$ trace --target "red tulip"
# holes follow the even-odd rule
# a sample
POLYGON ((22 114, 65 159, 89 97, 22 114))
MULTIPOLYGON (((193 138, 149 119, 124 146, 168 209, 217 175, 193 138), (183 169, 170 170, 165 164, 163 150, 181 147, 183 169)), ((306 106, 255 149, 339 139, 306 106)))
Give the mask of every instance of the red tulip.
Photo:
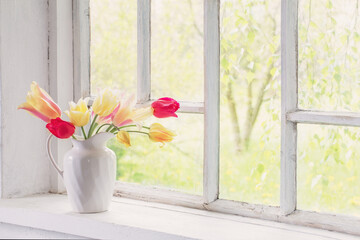
POLYGON ((50 123, 47 124, 46 127, 53 135, 59 138, 64 139, 71 137, 74 134, 75 130, 75 126, 71 123, 63 120, 59 118, 55 118, 57 119, 51 119, 50 123))
POLYGON ((175 113, 179 108, 180 107, 179 103, 175 100, 171 98, 165 97, 166 98, 161 98, 154 102, 151 105, 154 110, 153 115, 158 118, 177 117, 178 117, 175 113))

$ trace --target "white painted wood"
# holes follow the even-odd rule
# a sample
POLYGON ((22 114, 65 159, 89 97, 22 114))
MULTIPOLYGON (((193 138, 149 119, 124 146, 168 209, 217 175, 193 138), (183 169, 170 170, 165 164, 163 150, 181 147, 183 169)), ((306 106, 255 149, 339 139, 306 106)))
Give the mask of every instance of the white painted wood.
POLYGON ((299 110, 294 112, 287 114, 287 120, 296 123, 319 124, 331 125, 348 126, 360 127, 360 113, 348 112, 329 112, 315 111, 303 110, 299 110))
MULTIPOLYGON (((149 207, 165 209, 171 211, 179 211, 198 215, 209 216, 214 216, 213 213, 216 212, 216 216, 222 219, 232 220, 245 223, 260 225, 267 227, 281 228, 284 225, 275 219, 284 218, 283 223, 290 223, 292 215, 286 216, 281 215, 279 207, 258 205, 250 204, 227 200, 219 199, 208 205, 204 205, 204 210, 210 207, 212 212, 207 211, 203 211, 200 209, 194 209, 183 207, 168 205, 145 201, 138 201, 138 204, 149 207), (260 213, 262 209, 266 213, 271 213, 266 215, 265 219, 274 219, 275 221, 258 220, 258 218, 265 218, 257 216, 247 217, 247 213, 252 215, 254 211, 260 213), (231 212, 229 215, 227 211, 231 212)), ((336 239, 348 239, 345 237, 349 237, 352 239, 360 239, 354 236, 344 235, 343 234, 314 228, 307 228, 311 233, 336 239)), ((322 216, 317 216, 319 213, 296 211, 296 214, 302 215, 302 222, 305 222, 304 219, 318 219, 324 216, 324 221, 322 221, 323 226, 327 226, 331 219, 332 215, 326 214, 319 214, 322 216)), ((302 232, 303 226, 297 226, 299 223, 285 225, 288 230, 302 232)), ((345 222, 350 221, 349 227, 356 228, 358 219, 351 217, 344 217, 346 218, 345 222)), ((133 200, 125 198, 114 198, 113 201, 123 203, 131 204, 133 200)), ((335 220, 334 223, 329 225, 337 227, 338 223, 335 220)), ((307 223, 309 227, 311 227, 314 220, 307 223)), ((294 219, 297 220, 297 215, 294 214, 294 219)))
POLYGON ((235 201, 219 199, 208 204, 203 203, 200 196, 192 195, 164 188, 154 187, 148 187, 137 184, 117 182, 116 183, 114 196, 122 197, 149 202, 162 203, 171 205, 210 211, 259 219, 270 220, 270 221, 286 223, 303 226, 319 228, 320 229, 329 230, 352 234, 360 236, 360 229, 356 226, 360 226, 360 218, 348 216, 304 211, 297 210, 289 215, 284 215, 279 207, 257 204, 253 204, 235 201))
POLYGON ((206 204, 214 201, 218 198, 219 192, 219 112, 220 78, 220 42, 219 19, 220 0, 206 0, 204 3, 204 55, 205 81, 205 88, 204 92, 205 96, 204 110, 205 114, 204 119, 204 126, 205 130, 204 139, 204 165, 203 178, 204 200, 206 204))
POLYGON ((1 117, 1 143, 0 147, 1 183, 1 197, 5 198, 22 196, 49 191, 50 185, 49 164, 44 150, 47 132, 45 128, 45 123, 22 110, 17 110, 17 106, 24 102, 32 81, 37 81, 44 89, 49 90, 48 83, 48 0, 33 0, 1 1, 0 3, 0 81, 1 97, 0 101, 1 117))
POLYGON ((137 103, 144 103, 150 100, 151 88, 151 0, 137 0, 137 103))
POLYGON ((297 225, 305 226, 351 234, 360 236, 360 218, 348 216, 322 213, 305 211, 297 210, 288 215, 283 215, 283 214, 279 207, 262 205, 252 204, 241 202, 220 199, 206 206, 206 209, 213 211, 225 213, 238 215, 246 217, 257 218, 286 223, 297 225))
POLYGON ((72 235, 51 231, 47 231, 33 228, 20 226, 11 224, 1 223, 0 224, 0 233, 1 239, 85 239, 80 237, 72 235))
POLYGON ((195 102, 179 101, 180 105, 180 110, 179 108, 178 112, 183 113, 204 113, 204 103, 202 102, 195 102))
POLYGON ((296 210, 294 213, 288 216, 282 216, 278 219, 282 222, 285 222, 291 224, 295 224, 323 229, 326 229, 355 235, 360 236, 360 220, 358 217, 354 217, 332 214, 328 214, 315 212, 311 212, 296 210))
POLYGON ((281 114, 281 191, 280 204, 283 214, 289 214, 296 209, 296 172, 297 138, 297 124, 286 119, 287 113, 295 111, 297 109, 298 101, 298 82, 297 70, 298 58, 297 45, 298 39, 298 0, 282 0, 281 4, 281 87, 281 103, 282 101, 281 114))
MULTIPOLYGON (((155 221, 148 214, 144 215, 137 211, 135 207, 127 204, 119 206, 114 205, 112 211, 95 214, 80 214, 72 213, 66 196, 62 195, 49 196, 43 195, 38 197, 19 199, 13 199, 8 201, 0 202, 0 222, 2 222, 24 226, 74 235, 94 239, 121 239, 132 240, 145 239, 157 239, 161 240, 172 239, 188 239, 166 232, 155 231, 153 227, 142 227, 149 225, 149 220, 155 221), (144 225, 142 221, 146 221, 144 225)), ((154 221, 153 225, 158 224, 154 221)))
POLYGON ((89 16, 90 12, 89 7, 89 0, 73 0, 73 45, 74 78, 74 85, 73 89, 74 91, 73 96, 74 100, 78 100, 81 97, 86 97, 90 96, 90 20, 89 16))
POLYGON ((263 205, 259 204, 253 204, 242 202, 235 201, 229 200, 219 199, 208 205, 204 208, 211 211, 212 211, 230 214, 242 216, 247 217, 263 219, 269 220, 276 221, 280 215, 280 209, 279 207, 263 205))
MULTIPOLYGON (((63 111, 64 110, 69 108, 68 102, 73 99, 73 49, 72 6, 72 0, 65 0, 61 1, 53 0, 49 0, 49 78, 50 94, 63 111)), ((62 168, 63 158, 65 152, 71 148, 71 142, 67 140, 54 139, 52 146, 53 153, 58 165, 62 168)), ((51 187, 50 191, 56 193, 66 191, 65 187, 61 178, 54 169, 50 165, 51 179, 50 177, 51 187)), ((67 119, 66 115, 62 116, 67 119)), ((45 143, 41 145, 45 146, 45 143)))
POLYGON ((201 209, 203 204, 203 200, 202 196, 193 195, 180 192, 170 189, 151 186, 144 186, 139 184, 127 183, 123 183, 118 180, 115 184, 114 196, 131 198, 132 199, 149 201, 187 207, 201 209))
POLYGON ((291 225, 237 216, 187 208, 139 201, 122 198, 114 198, 111 211, 98 214, 76 214, 69 212, 69 206, 65 195, 45 195, 19 199, 0 200, 0 221, 25 226, 60 232, 86 237, 100 239, 195 239, 256 239, 290 239, 294 240, 307 239, 317 240, 322 239, 359 239, 353 236, 305 227, 291 225))

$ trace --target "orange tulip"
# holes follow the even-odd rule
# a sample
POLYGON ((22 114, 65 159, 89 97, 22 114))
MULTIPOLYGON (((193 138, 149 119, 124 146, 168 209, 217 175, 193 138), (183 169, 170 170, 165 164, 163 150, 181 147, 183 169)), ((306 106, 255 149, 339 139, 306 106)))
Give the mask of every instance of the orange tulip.
POLYGON ((172 132, 170 131, 160 124, 158 123, 154 123, 150 126, 149 135, 150 140, 154 141, 155 142, 160 142, 164 144, 164 142, 170 142, 172 141, 174 136, 177 136, 172 132))
POLYGON ((123 144, 127 147, 130 147, 131 146, 129 133, 125 131, 119 131, 117 135, 117 137, 116 135, 118 141, 123 144))
POLYGON ((43 120, 44 121, 49 123, 51 119, 55 119, 59 117, 61 117, 61 111, 59 107, 58 106, 48 94, 46 91, 39 87, 37 83, 36 82, 32 82, 31 87, 31 91, 29 91, 26 98, 27 102, 24 103, 18 106, 18 109, 22 109, 26 110, 31 114, 43 120))

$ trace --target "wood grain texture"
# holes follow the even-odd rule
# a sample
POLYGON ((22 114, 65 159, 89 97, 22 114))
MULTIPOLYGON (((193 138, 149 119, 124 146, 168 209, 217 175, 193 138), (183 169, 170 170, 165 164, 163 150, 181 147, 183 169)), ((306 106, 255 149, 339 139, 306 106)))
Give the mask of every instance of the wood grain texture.
POLYGON ((299 123, 316 124, 330 125, 349 126, 360 127, 360 113, 346 112, 329 112, 315 111, 303 110, 300 110, 287 114, 287 120, 295 123, 299 123))
POLYGON ((310 240, 359 239, 354 236, 305 227, 297 226, 270 221, 241 217, 232 215, 174 206, 164 204, 139 201, 123 198, 113 198, 111 211, 98 214, 76 214, 69 212, 70 207, 65 195, 50 195, 34 196, 20 199, 0 200, 0 221, 51 231, 56 231, 94 239, 139 239, 143 240, 150 239, 194 239, 225 240, 229 239, 246 240, 250 239, 255 240, 289 239, 294 240, 312 239, 310 240))
POLYGON ((171 205, 210 211, 214 212, 223 213, 258 219, 270 220, 269 224, 277 224, 273 222, 278 222, 329 230, 360 236, 360 230, 358 227, 360 223, 360 219, 356 217, 332 214, 328 214, 313 212, 297 210, 288 215, 284 215, 280 207, 257 204, 252 204, 244 202, 234 201, 230 200, 218 199, 210 203, 204 203, 202 198, 199 196, 187 194, 170 189, 150 186, 144 186, 137 184, 117 182, 116 183, 114 196, 122 197, 150 202, 163 203, 171 205))
MULTIPOLYGON (((73 51, 72 4, 72 0, 65 0, 61 1, 53 0, 49 0, 49 82, 50 95, 57 102, 61 109, 69 109, 69 104, 68 103, 73 97, 73 51)), ((54 139, 52 146, 52 150, 59 166, 62 168, 63 157, 67 150, 71 148, 71 142, 54 139)), ((65 187, 58 173, 50 166, 51 178, 50 177, 51 186, 50 192, 58 193, 65 191, 65 187)))
POLYGON ((48 4, 46 0, 0 1, 0 50, 1 114, 1 140, 0 153, 1 175, 1 197, 6 198, 24 196, 37 193, 48 192, 50 187, 49 180, 49 163, 44 148, 47 134, 44 128, 44 123, 40 120, 35 118, 23 110, 17 110, 17 106, 24 102, 32 81, 36 81, 43 88, 48 91, 48 4))
POLYGON ((204 92, 205 96, 204 112, 205 110, 204 125, 205 130, 204 139, 204 174, 203 178, 204 200, 206 204, 214 201, 218 198, 219 192, 219 112, 220 78, 220 42, 219 19, 219 12, 220 4, 219 0, 206 0, 204 3, 204 55, 205 81, 205 88, 204 92))
POLYGON ((329 214, 314 212, 298 210, 293 211, 291 214, 285 215, 279 207, 256 204, 252 204, 241 202, 220 199, 206 206, 206 209, 213 211, 225 213, 238 215, 246 217, 257 218, 279 222, 316 228, 336 231, 360 236, 360 219, 356 217, 334 214, 329 214))
POLYGON ((178 112, 183 113, 204 113, 204 103, 202 102, 195 102, 179 101, 180 105, 180 110, 179 108, 178 112))
POLYGON ((115 185, 114 196, 120 197, 124 197, 139 200, 154 202, 163 203, 178 206, 189 207, 191 208, 202 209, 203 204, 203 200, 201 196, 193 195, 184 193, 171 189, 152 186, 144 186, 139 184, 125 183, 117 181, 115 185))
POLYGON ((291 214, 296 208, 296 190, 297 138, 297 124, 286 119, 287 113, 296 111, 298 104, 298 76, 297 72, 298 60, 298 0, 282 0, 281 4, 281 87, 281 159, 281 174, 280 205, 283 214, 291 214))
POLYGON ((89 0, 73 0, 73 53, 74 71, 73 95, 74 101, 82 97, 86 97, 90 96, 90 21, 89 16, 90 12, 89 5, 89 0))
POLYGON ((151 0, 137 0, 137 103, 144 103, 150 100, 151 90, 151 0))

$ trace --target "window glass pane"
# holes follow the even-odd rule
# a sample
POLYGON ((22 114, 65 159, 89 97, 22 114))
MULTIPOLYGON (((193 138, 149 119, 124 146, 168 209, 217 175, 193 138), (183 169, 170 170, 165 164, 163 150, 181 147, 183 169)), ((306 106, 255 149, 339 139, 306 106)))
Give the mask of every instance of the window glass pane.
POLYGON ((151 0, 152 7, 151 12, 151 64, 152 98, 156 98, 168 96, 186 101, 203 101, 203 85, 204 81, 203 64, 203 0, 187 0, 183 1, 175 0, 151 0))
POLYGON ((137 6, 136 1, 118 0, 90 0, 91 32, 91 91, 94 96, 98 93, 98 89, 102 89, 108 87, 120 89, 129 93, 136 93, 136 72, 137 25, 136 21, 137 11, 137 6))
POLYGON ((297 179, 298 189, 298 201, 297 208, 302 209, 315 211, 339 213, 356 215, 360 216, 360 141, 360 129, 351 127, 327 126, 298 124, 298 175, 297 179))
POLYGON ((360 57, 359 53, 360 45, 360 31, 359 16, 360 12, 357 0, 318 0, 314 1, 310 0, 301 0, 299 8, 299 107, 306 109, 319 109, 323 110, 356 111, 360 111, 360 72, 359 63, 360 57))
POLYGON ((221 6, 221 109, 220 183, 220 197, 228 199, 264 204, 279 205, 280 171, 280 0, 268 1, 249 1, 223 0, 221 6))
POLYGON ((146 135, 131 134, 131 147, 127 148, 115 140, 109 141, 109 147, 114 150, 117 156, 117 179, 124 182, 140 183, 146 185, 155 185, 173 188, 187 192, 197 194, 202 194, 202 177, 203 155, 203 115, 197 114, 178 114, 180 118, 153 119, 147 123, 159 122, 164 126, 174 131, 177 135, 173 141, 160 148, 161 144, 157 143, 151 142, 146 135))

